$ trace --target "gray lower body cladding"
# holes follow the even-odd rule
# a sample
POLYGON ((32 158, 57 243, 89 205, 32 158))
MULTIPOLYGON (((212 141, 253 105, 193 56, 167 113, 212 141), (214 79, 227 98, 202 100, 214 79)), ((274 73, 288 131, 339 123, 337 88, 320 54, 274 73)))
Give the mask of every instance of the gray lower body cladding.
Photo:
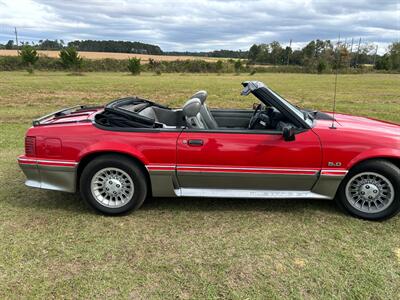
POLYGON ((321 175, 319 171, 315 175, 252 174, 236 173, 232 172, 226 173, 184 172, 168 170, 161 171, 149 171, 151 182, 153 196, 158 197, 172 197, 176 196, 201 197, 218 197, 241 198, 308 198, 331 199, 335 197, 337 190, 345 175, 321 175))
MULTIPOLYGON (((333 199, 339 186, 345 175, 322 175, 318 172, 313 175, 255 174, 230 172, 226 173, 186 172, 181 172, 173 170, 161 170, 153 171, 149 170, 150 179, 151 183, 152 195, 156 197, 217 197, 240 198, 310 198, 333 199)), ((77 189, 77 166, 52 166, 36 164, 26 164, 20 163, 20 167, 24 173, 27 179, 25 185, 32 187, 74 193, 77 189)))
POLYGON ((67 192, 73 193, 76 191, 77 177, 77 171, 76 167, 64 166, 52 166, 36 164, 21 164, 20 162, 20 167, 24 173, 27 179, 25 183, 27 186, 37 188, 67 192))

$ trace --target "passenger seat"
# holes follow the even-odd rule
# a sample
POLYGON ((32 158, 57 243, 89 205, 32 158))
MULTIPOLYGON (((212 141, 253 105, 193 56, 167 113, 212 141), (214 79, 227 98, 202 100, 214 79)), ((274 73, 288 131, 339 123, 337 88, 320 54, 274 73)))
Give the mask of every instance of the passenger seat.
POLYGON ((201 115, 208 129, 217 129, 218 125, 207 106, 205 102, 208 96, 207 92, 203 90, 196 92, 195 94, 191 96, 191 99, 198 98, 201 102, 202 106, 200 112, 201 115))
POLYGON ((201 101, 197 98, 192 98, 185 103, 182 109, 187 125, 190 128, 208 129, 200 112, 202 107, 202 105, 201 101))

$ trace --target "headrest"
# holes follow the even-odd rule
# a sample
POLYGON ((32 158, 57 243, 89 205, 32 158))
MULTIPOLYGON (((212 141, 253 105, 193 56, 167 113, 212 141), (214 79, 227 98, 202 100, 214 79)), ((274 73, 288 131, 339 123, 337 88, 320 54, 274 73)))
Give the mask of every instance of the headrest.
POLYGON ((199 113, 202 106, 202 105, 201 101, 197 98, 192 98, 185 103, 182 109, 185 116, 188 117, 193 117, 197 115, 199 113))
POLYGON ((190 97, 191 99, 196 98, 198 98, 201 102, 203 105, 206 100, 208 96, 208 93, 206 91, 202 90, 200 91, 199 91, 194 94, 190 97))

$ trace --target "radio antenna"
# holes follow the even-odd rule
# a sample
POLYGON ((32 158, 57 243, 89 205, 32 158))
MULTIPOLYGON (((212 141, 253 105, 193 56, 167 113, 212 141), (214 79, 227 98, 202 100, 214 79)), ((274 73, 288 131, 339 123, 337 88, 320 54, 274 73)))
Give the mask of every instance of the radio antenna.
POLYGON ((336 129, 335 122, 336 104, 337 85, 338 72, 341 62, 341 55, 339 47, 340 45, 340 33, 339 35, 336 50, 336 68, 334 86, 334 93, 333 104, 332 123, 330 129, 336 129))

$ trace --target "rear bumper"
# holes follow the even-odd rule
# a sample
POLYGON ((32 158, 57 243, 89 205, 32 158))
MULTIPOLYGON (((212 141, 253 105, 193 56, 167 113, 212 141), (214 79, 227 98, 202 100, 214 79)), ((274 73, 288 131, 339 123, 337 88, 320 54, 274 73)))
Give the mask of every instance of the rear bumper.
POLYGON ((25 183, 27 186, 37 188, 60 191, 74 193, 76 190, 77 168, 78 163, 70 161, 52 160, 42 160, 29 158, 25 156, 20 156, 18 159, 19 166, 24 173, 27 179, 25 183))

